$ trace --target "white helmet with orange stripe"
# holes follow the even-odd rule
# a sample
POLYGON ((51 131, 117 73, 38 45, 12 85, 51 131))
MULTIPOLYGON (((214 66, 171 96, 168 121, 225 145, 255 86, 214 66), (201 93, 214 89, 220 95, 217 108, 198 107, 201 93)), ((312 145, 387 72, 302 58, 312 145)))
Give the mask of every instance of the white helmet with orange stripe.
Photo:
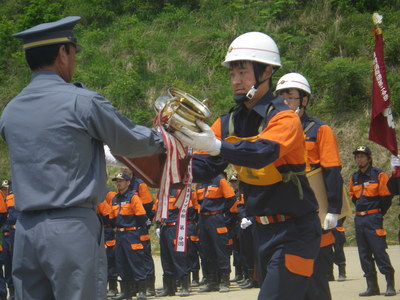
POLYGON ((277 46, 274 40, 269 36, 261 32, 248 32, 241 35, 234 40, 230 45, 226 54, 225 59, 222 63, 223 66, 228 67, 230 62, 243 60, 248 61, 253 61, 274 66, 275 67, 280 68, 281 66, 280 54, 277 46))
POLYGON ((281 77, 278 81, 275 92, 277 93, 281 90, 293 88, 302 90, 308 94, 311 95, 311 91, 309 83, 306 78, 302 75, 298 73, 288 73, 281 77))

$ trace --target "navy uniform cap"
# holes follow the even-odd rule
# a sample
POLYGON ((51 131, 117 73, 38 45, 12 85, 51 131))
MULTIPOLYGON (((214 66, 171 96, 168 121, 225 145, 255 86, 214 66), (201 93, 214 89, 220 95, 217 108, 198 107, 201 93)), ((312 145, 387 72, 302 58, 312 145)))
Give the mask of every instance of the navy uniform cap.
POLYGON ((77 48, 77 52, 81 51, 81 46, 77 42, 76 38, 74 37, 73 30, 74 27, 81 18, 82 17, 76 16, 69 16, 54 22, 40 24, 31 28, 12 35, 14 37, 22 39, 23 43, 23 49, 26 50, 32 48, 55 44, 59 44, 70 43, 74 44, 77 48))

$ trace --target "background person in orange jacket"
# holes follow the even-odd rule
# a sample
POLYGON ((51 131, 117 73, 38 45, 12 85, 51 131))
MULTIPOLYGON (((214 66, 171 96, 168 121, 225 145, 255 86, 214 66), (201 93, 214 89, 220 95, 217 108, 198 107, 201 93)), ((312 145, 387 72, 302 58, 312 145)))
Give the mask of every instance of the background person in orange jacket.
POLYGON ((202 292, 207 292, 219 290, 219 292, 229 292, 229 284, 230 264, 228 244, 229 239, 228 230, 226 226, 224 213, 228 212, 236 200, 236 195, 232 188, 222 173, 211 180, 207 185, 204 198, 200 206, 199 229, 200 246, 202 250, 204 263, 204 271, 206 275, 206 286, 199 290, 202 292))
POLYGON ((106 199, 102 202, 96 206, 96 210, 100 217, 101 218, 104 230, 104 241, 106 250, 107 262, 107 274, 108 286, 107 297, 112 297, 116 296, 118 292, 117 285, 117 279, 118 275, 116 270, 115 255, 115 232, 114 219, 112 213, 112 208, 111 203, 113 199, 117 193, 111 190, 109 190, 106 195, 106 199))
POLYGON ((146 226, 141 226, 140 230, 141 238, 142 243, 144 247, 145 257, 146 279, 146 296, 155 296, 155 268, 154 261, 152 255, 151 241, 149 231, 152 221, 154 217, 153 206, 154 203, 152 195, 146 183, 145 183, 134 174, 129 168, 123 167, 120 171, 129 175, 131 179, 128 189, 137 193, 142 202, 144 208, 146 212, 148 218, 146 222, 146 226))
POLYGON ((356 237, 361 266, 367 281, 367 290, 359 295, 366 296, 379 295, 380 292, 377 280, 377 274, 375 264, 378 266, 380 272, 385 275, 387 283, 387 289, 384 296, 392 296, 397 295, 394 286, 394 270, 391 264, 389 256, 386 251, 387 246, 386 239, 386 232, 383 227, 383 218, 391 204, 392 196, 387 187, 388 177, 381 169, 372 166, 372 154, 370 148, 364 145, 359 145, 353 152, 356 164, 359 170, 352 175, 349 187, 350 195, 357 211, 354 219, 355 223, 356 237))
POLYGON ((276 92, 293 111, 297 112, 300 118, 304 132, 306 136, 307 162, 311 171, 321 168, 327 193, 328 205, 328 212, 323 223, 323 232, 321 239, 320 250, 314 266, 314 273, 311 278, 311 282, 305 300, 331 300, 331 295, 329 285, 329 275, 333 265, 333 245, 335 240, 332 229, 336 227, 342 205, 343 181, 341 174, 341 164, 338 146, 336 138, 331 128, 322 121, 316 118, 309 117, 306 113, 306 108, 310 100, 311 94, 311 89, 308 80, 302 75, 298 73, 288 73, 280 78, 277 83, 276 92))
POLYGON ((136 193, 128 190, 130 179, 129 175, 124 173, 119 173, 111 180, 115 181, 118 192, 112 200, 112 204, 113 216, 115 224, 116 234, 116 245, 115 249, 116 261, 116 265, 118 274, 121 278, 121 293, 112 299, 118 300, 131 299, 132 294, 131 289, 134 281, 137 284, 138 300, 143 300, 147 299, 146 294, 146 272, 144 256, 144 247, 141 240, 140 226, 146 226, 147 217, 142 202, 136 193))
POLYGON ((174 133, 184 144, 198 150, 207 152, 209 154, 195 154, 193 160, 194 182, 205 182, 223 171, 231 162, 238 172, 248 215, 255 217, 255 244, 258 278, 261 287, 258 298, 265 300, 276 300, 280 299, 303 300, 313 271, 313 265, 319 250, 321 227, 317 212, 318 206, 313 192, 304 173, 306 165, 304 135, 298 115, 288 108, 281 98, 274 98, 272 88, 272 78, 275 71, 281 67, 279 50, 272 37, 260 32, 247 32, 236 38, 228 48, 223 65, 228 68, 236 106, 216 120, 211 128, 203 122, 196 121, 202 132, 195 132, 183 127, 180 131, 174 133))
MULTIPOLYGON (((0 187, 0 226, 2 227, 7 217, 7 211, 6 198, 8 194, 8 190, 11 183, 9 180, 5 179, 6 180, 2 180, 0 187)), ((3 245, 1 245, 0 250, 0 300, 6 300, 7 298, 7 291, 6 280, 3 272, 3 268, 5 268, 5 265, 6 249, 3 248, 3 245)), ((3 232, 3 241, 4 239, 4 235, 9 233, 7 233, 3 232)), ((10 293, 14 291, 12 290, 11 289, 10 293)))

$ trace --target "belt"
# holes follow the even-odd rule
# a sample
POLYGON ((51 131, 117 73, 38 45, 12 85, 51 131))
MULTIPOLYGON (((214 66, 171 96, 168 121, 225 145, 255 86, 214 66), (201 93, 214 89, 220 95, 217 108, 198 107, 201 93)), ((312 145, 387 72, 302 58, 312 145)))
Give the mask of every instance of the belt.
POLYGON ((204 215, 213 215, 224 212, 221 210, 216 210, 218 211, 208 212, 202 212, 199 214, 204 215))
POLYGON ((356 214, 358 216, 363 216, 371 214, 373 214, 381 212, 381 209, 371 209, 373 210, 361 211, 357 211, 356 214))
POLYGON ((127 231, 131 231, 136 230, 139 228, 137 227, 132 227, 122 228, 118 227, 117 226, 116 231, 122 232, 127 231))
POLYGON ((261 224, 266 225, 279 222, 284 222, 289 219, 291 219, 294 217, 292 216, 283 215, 279 214, 275 214, 277 215, 267 216, 255 216, 257 223, 261 224))
MULTIPOLYGON (((178 224, 178 222, 168 222, 163 224, 166 226, 174 226, 178 224)), ((195 224, 195 221, 188 221, 185 223, 190 224, 195 224)))

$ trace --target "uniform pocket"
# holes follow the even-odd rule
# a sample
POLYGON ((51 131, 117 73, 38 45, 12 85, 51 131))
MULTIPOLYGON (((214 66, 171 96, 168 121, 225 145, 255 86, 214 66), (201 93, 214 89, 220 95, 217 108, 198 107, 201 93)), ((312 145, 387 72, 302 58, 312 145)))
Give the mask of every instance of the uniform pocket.
POLYGON ((375 229, 376 234, 379 236, 386 236, 387 233, 385 229, 375 229))
POLYGON ((285 265, 288 270, 292 273, 303 276, 308 277, 309 277, 313 274, 314 260, 315 259, 309 259, 301 257, 296 255, 290 254, 285 254, 285 265))
POLYGON ((110 240, 105 242, 106 247, 111 247, 115 246, 116 242, 116 240, 110 240))
POLYGON ((216 228, 217 233, 222 234, 229 232, 228 231, 227 227, 218 227, 220 228, 216 228))
POLYGON ((140 241, 146 241, 150 240, 150 235, 141 235, 140 237, 140 241))
POLYGON ((132 251, 133 250, 140 250, 144 249, 143 245, 140 243, 136 243, 138 244, 131 244, 132 251))

